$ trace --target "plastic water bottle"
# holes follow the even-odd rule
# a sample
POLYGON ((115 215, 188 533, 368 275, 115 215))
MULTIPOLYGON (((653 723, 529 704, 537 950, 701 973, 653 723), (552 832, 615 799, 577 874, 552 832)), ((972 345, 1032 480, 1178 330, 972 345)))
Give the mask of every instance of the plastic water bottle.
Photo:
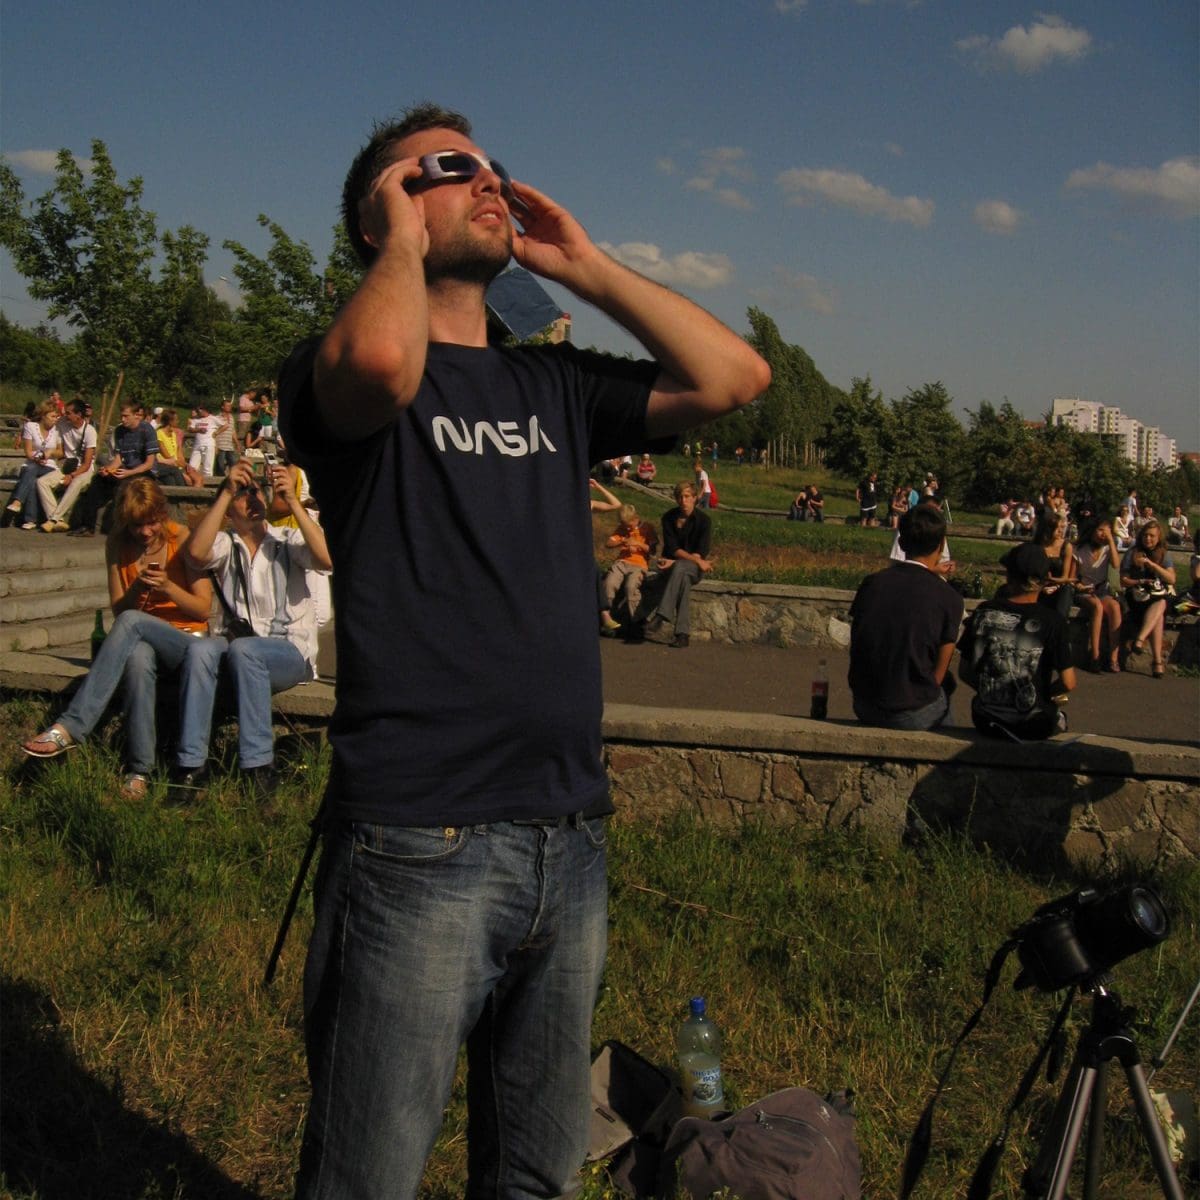
POLYGON ((97 607, 95 617, 95 624, 90 639, 91 660, 95 660, 106 637, 103 620, 103 610, 97 607))
POLYGON ((722 1040, 717 1026, 706 1017, 706 1005, 704 997, 695 997, 690 1000, 690 1015, 680 1028, 677 1042, 683 1098, 683 1113, 688 1116, 711 1117, 724 1109, 724 1099, 720 1063, 722 1040))
POLYGON ((820 720, 826 719, 828 711, 829 679, 828 662, 823 658, 818 662, 811 686, 811 696, 810 715, 811 719, 820 720))

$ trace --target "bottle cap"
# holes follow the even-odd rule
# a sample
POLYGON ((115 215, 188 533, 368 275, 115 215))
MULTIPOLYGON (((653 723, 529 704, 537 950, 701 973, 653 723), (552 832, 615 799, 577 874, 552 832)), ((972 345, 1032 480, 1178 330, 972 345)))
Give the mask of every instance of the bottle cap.
POLYGON ((704 997, 697 996, 690 999, 690 1011, 693 1016, 704 1016, 706 1011, 706 1002, 704 997))

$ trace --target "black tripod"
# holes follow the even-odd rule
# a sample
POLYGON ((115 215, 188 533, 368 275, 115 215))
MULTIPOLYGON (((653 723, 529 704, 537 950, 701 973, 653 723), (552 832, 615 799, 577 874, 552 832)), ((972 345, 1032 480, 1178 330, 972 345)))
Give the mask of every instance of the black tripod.
POLYGON ((1120 997, 1095 981, 1090 986, 1093 1003, 1090 1026, 1081 1034, 1076 1053, 1036 1161, 1024 1176, 1023 1185, 1026 1195, 1053 1200, 1064 1200, 1069 1177, 1090 1108, 1084 1175, 1083 1200, 1094 1200, 1103 1151, 1103 1130, 1109 1064, 1115 1058, 1123 1067, 1144 1138, 1166 1199, 1183 1200, 1182 1190, 1172 1165, 1166 1139, 1157 1117, 1130 1024, 1133 1012, 1121 1004, 1120 997))

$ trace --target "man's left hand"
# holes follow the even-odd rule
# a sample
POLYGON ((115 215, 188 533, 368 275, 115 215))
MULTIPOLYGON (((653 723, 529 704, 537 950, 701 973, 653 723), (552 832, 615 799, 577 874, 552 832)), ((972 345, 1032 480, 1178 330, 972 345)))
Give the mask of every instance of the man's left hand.
POLYGON ((564 208, 539 191, 525 184, 514 181, 512 186, 516 202, 510 206, 513 215, 523 228, 513 232, 513 256, 521 266, 539 275, 569 286, 574 273, 598 252, 583 226, 564 208))

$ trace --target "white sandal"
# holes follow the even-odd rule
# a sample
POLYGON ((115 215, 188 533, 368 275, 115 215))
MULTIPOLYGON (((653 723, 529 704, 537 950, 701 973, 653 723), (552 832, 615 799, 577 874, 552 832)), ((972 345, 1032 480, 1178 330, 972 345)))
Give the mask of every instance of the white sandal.
POLYGON ((71 749, 76 748, 77 743, 69 739, 69 734, 56 724, 21 746, 21 750, 29 757, 44 759, 57 757, 71 749), (50 743, 55 748, 48 750, 37 750, 30 748, 38 743, 50 743))
POLYGON ((149 789, 149 780, 146 775, 136 772, 132 772, 125 775, 120 791, 121 798, 132 800, 139 800, 145 798, 149 789))

